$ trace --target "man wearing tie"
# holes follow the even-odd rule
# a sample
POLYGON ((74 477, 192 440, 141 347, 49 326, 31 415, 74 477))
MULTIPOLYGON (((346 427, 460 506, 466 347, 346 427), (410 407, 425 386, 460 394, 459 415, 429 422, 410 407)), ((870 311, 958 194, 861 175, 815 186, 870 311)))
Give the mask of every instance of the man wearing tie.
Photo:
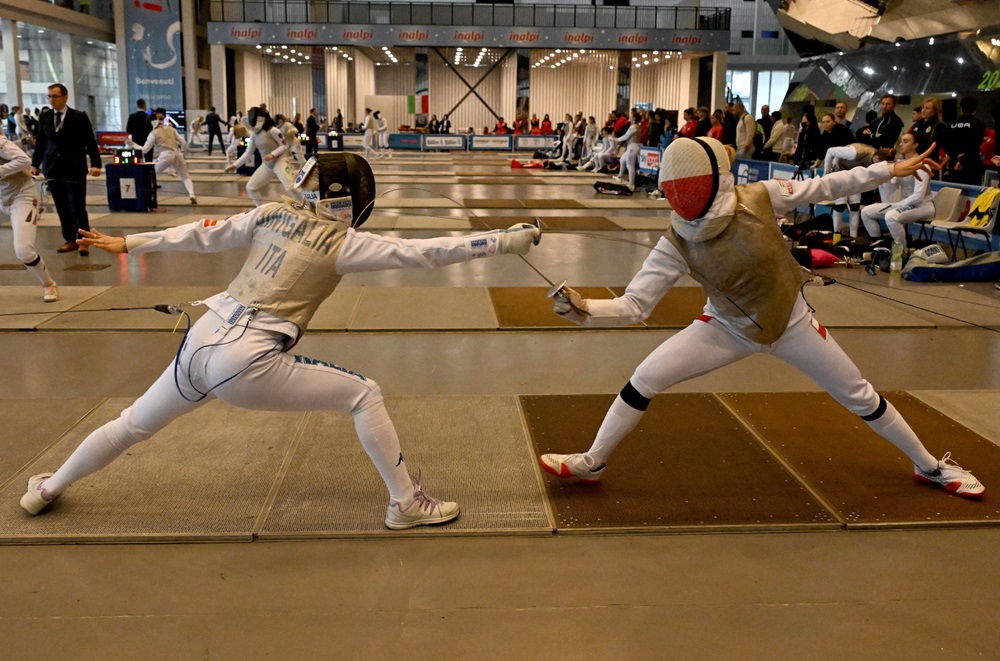
POLYGON ((78 230, 90 230, 89 219, 86 208, 86 196, 87 156, 90 161, 89 175, 96 177, 101 173, 101 162, 92 125, 86 113, 67 107, 68 89, 59 83, 48 86, 49 97, 53 109, 40 118, 40 127, 32 162, 32 175, 37 175, 40 169, 48 181, 48 186, 57 210, 65 243, 56 251, 64 252, 78 251, 83 257, 89 254, 87 247, 77 243, 78 230))

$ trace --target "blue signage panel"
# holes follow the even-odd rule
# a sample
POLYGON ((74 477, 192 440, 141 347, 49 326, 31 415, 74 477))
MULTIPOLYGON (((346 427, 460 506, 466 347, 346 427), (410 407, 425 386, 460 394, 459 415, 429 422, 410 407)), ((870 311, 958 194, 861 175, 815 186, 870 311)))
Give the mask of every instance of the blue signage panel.
POLYGON ((732 169, 737 185, 764 181, 771 178, 770 169, 772 163, 764 161, 746 160, 738 159, 732 164, 732 169))
POLYGON ((470 138, 470 150, 490 150, 511 151, 513 143, 513 135, 472 135, 470 138))
POLYGON ((412 133, 395 133, 389 135, 389 148, 393 149, 416 150, 421 150, 421 138, 420 134, 412 133))
POLYGON ((126 35, 126 55, 129 99, 131 107, 138 98, 146 99, 149 109, 161 107, 171 110, 180 110, 184 108, 181 57, 181 39, 180 4, 178 0, 140 0, 133 2, 126 0, 123 4, 126 35))
POLYGON ((423 150, 466 150, 467 146, 467 138, 465 135, 451 134, 421 134, 421 144, 423 150))
POLYGON ((638 171, 643 174, 657 177, 659 173, 659 167, 661 152, 657 147, 641 146, 638 162, 638 171))
POLYGON ((554 148, 557 143, 557 136, 547 135, 519 135, 514 137, 514 150, 521 151, 550 150, 554 148))

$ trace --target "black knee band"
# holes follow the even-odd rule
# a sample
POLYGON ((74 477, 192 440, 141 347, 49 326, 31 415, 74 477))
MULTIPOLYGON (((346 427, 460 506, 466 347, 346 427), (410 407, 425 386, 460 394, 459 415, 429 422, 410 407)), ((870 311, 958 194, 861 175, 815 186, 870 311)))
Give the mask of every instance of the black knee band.
POLYGON ((842 212, 848 209, 847 205, 843 204, 834 204, 832 207, 833 210, 837 212, 842 212))
POLYGON ((41 260, 41 258, 39 254, 32 262, 24 264, 28 267, 33 267, 39 264, 41 260))
POLYGON ((636 410, 645 411, 651 400, 642 395, 628 382, 624 388, 620 392, 620 396, 625 403, 636 410))
POLYGON ((879 402, 875 411, 870 414, 864 416, 860 416, 863 421, 872 422, 883 416, 887 409, 887 402, 883 397, 879 396, 879 402))
POLYGON ((852 211, 860 211, 861 207, 860 203, 852 203, 850 204, 849 205, 849 209, 852 211))

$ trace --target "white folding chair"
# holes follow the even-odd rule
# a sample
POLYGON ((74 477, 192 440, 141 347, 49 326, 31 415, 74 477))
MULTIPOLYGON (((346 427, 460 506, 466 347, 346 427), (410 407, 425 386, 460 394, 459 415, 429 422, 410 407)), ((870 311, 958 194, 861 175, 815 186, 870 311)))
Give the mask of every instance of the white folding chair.
POLYGON ((940 227, 939 223, 952 222, 959 212, 961 199, 961 189, 950 187, 942 187, 932 198, 935 210, 934 218, 923 221, 914 221, 921 226, 918 236, 918 240, 924 239, 924 231, 928 229, 927 240, 932 242, 935 228, 940 227))

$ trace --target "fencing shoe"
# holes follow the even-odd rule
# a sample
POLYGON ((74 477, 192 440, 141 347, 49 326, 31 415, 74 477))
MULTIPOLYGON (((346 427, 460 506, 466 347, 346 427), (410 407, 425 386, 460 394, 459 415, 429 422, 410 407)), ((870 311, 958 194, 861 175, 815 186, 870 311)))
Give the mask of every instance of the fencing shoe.
POLYGON ((985 491, 985 487, 968 471, 951 461, 951 453, 947 452, 940 460, 936 469, 931 472, 926 472, 918 467, 914 466, 914 475, 916 480, 921 482, 938 484, 942 486, 948 491, 955 495, 967 498, 981 498, 985 491))
POLYGON ((51 503, 57 496, 53 495, 49 496, 44 488, 44 482, 53 475, 50 473, 42 473, 29 478, 27 484, 27 491, 20 500, 21 507, 31 515, 36 515, 51 503))
POLYGON ((599 482, 606 465, 593 468, 587 465, 587 455, 578 453, 566 455, 558 454, 543 454, 538 458, 543 469, 551 474, 561 478, 576 477, 581 483, 593 484, 599 482))
POLYGON ((458 517, 460 510, 458 503, 438 500, 422 490, 419 471, 417 478, 413 479, 414 489, 414 494, 411 500, 407 501, 390 500, 385 519, 385 524, 389 529, 399 530, 411 528, 422 525, 429 525, 445 523, 458 517))
POLYGON ((55 302, 61 299, 56 283, 44 286, 43 301, 47 303, 50 302, 55 302))

